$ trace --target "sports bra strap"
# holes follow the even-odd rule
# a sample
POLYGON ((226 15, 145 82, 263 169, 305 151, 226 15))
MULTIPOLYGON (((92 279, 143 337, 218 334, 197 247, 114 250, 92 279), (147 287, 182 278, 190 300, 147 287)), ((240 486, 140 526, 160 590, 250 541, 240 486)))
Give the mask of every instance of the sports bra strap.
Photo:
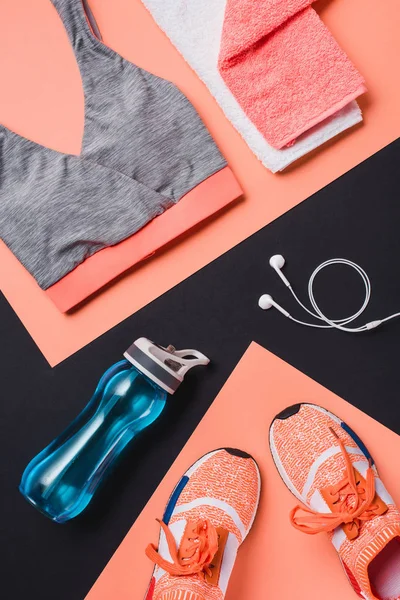
POLYGON ((82 42, 84 43, 93 35, 101 40, 101 34, 93 14, 90 8, 88 0, 51 0, 57 11, 63 23, 74 49, 77 50, 82 42))

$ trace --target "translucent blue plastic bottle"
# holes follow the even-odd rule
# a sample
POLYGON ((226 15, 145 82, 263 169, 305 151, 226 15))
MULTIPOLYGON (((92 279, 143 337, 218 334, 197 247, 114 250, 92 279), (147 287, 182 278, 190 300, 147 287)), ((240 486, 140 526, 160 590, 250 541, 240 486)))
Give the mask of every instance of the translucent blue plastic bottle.
POLYGON ((27 500, 52 520, 61 523, 73 518, 84 510, 93 496, 99 484, 123 450, 134 437, 158 418, 164 407, 169 393, 173 394, 182 381, 185 374, 192 366, 208 364, 209 359, 195 350, 176 351, 171 345, 166 349, 156 345, 145 338, 139 338, 124 355, 125 359, 111 366, 102 377, 91 400, 86 407, 64 432, 31 461, 23 473, 20 490, 27 500))

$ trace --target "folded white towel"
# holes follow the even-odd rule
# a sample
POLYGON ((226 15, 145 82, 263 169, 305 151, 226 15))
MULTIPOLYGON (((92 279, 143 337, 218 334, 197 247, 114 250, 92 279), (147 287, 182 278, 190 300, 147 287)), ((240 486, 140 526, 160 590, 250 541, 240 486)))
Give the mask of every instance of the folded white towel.
POLYGON ((141 0, 160 27, 206 85, 221 107, 226 115, 254 153, 268 169, 275 173, 284 169, 295 161, 335 136, 362 121, 362 115, 357 103, 353 101, 343 109, 299 138, 293 146, 280 150, 272 148, 244 112, 224 82, 218 70, 218 61, 226 4, 226 0, 154 0, 141 0))

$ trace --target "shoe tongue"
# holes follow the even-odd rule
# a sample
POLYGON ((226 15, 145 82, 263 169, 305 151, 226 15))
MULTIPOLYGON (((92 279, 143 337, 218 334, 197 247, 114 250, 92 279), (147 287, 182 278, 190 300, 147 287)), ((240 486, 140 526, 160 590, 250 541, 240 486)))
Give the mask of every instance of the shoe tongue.
POLYGON ((365 555, 368 564, 393 540, 400 537, 400 524, 387 524, 384 528, 380 528, 377 532, 370 531, 370 535, 372 532, 373 538, 368 544, 366 544, 362 552, 363 557, 365 555))
POLYGON ((372 562, 383 552, 390 542, 397 538, 400 538, 400 523, 389 523, 385 526, 374 532, 374 527, 370 528, 369 532, 364 531, 363 535, 371 537, 371 541, 364 546, 358 558, 357 563, 358 577, 364 589, 368 590, 370 582, 369 572, 369 568, 372 562))
POLYGON ((177 587, 172 591, 165 592, 160 598, 160 600, 206 600, 206 598, 202 595, 197 594, 189 590, 184 590, 177 587))

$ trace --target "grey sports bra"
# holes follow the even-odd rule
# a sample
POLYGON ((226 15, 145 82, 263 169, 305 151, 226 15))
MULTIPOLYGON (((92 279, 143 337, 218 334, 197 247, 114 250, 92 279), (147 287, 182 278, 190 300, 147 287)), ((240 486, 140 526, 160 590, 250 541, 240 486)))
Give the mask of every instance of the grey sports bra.
POLYGON ((115 244, 133 234, 150 220, 171 206, 197 185, 227 165, 197 113, 187 99, 173 84, 151 74, 127 61, 100 41, 98 28, 85 0, 52 0, 67 30, 81 73, 85 99, 85 122, 81 157, 66 155, 36 144, 0 126, 0 236, 36 279, 42 288, 46 289, 91 255, 104 247, 115 244))

